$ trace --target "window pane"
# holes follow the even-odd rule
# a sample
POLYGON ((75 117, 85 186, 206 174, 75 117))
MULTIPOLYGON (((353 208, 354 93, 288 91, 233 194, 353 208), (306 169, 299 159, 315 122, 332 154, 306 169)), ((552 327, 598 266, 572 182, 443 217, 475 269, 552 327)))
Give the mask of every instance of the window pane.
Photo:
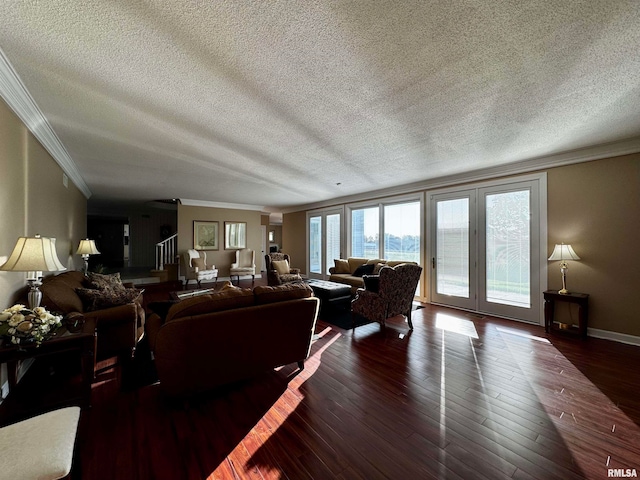
POLYGON ((376 207, 354 210, 353 209, 351 217, 352 224, 351 233, 351 256, 371 259, 379 257, 379 208, 376 207))
POLYGON ((334 259, 340 259, 340 223, 341 214, 331 214, 326 216, 326 228, 327 232, 326 241, 326 258, 325 273, 329 275, 329 268, 334 266, 334 259))
POLYGON ((309 218, 309 231, 310 239, 309 237, 310 272, 319 274, 321 273, 322 257, 322 225, 321 223, 322 217, 318 216, 309 218))
POLYGON ((530 194, 528 190, 521 191, 486 195, 486 301, 527 308, 531 306, 530 295, 530 194))
POLYGON ((384 207, 384 227, 385 231, 384 252, 383 258, 390 260, 405 260, 420 263, 420 202, 413 202, 404 204, 390 205, 384 207))
POLYGON ((436 259, 437 263, 436 270, 436 291, 440 294, 469 298, 469 198, 462 198, 437 202, 437 208, 436 259))

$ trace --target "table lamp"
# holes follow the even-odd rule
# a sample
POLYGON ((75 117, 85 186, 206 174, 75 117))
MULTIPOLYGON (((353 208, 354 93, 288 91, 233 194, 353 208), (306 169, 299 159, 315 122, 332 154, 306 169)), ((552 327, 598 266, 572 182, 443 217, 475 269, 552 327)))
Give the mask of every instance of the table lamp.
POLYGON ((84 272, 86 276, 88 272, 88 260, 90 255, 100 254, 95 244, 95 241, 87 238, 80 241, 80 243, 76 253, 77 254, 81 255, 84 261, 84 272))
POLYGON ((61 271, 67 269, 59 260, 55 248, 55 238, 48 238, 37 235, 34 237, 19 237, 13 251, 6 263, 0 266, 0 270, 5 271, 11 271, 28 272, 27 276, 27 280, 30 286, 30 290, 28 294, 28 299, 29 307, 33 309, 39 306, 42 298, 42 293, 38 288, 41 284, 40 280, 44 271, 61 271))
POLYGON ((562 276, 562 289, 557 292, 560 294, 566 294, 570 293, 566 287, 566 273, 568 269, 568 265, 567 260, 580 260, 580 257, 576 254, 571 245, 565 244, 556 244, 554 249, 551 255, 548 259, 550 261, 555 261, 560 260, 560 264, 562 276))

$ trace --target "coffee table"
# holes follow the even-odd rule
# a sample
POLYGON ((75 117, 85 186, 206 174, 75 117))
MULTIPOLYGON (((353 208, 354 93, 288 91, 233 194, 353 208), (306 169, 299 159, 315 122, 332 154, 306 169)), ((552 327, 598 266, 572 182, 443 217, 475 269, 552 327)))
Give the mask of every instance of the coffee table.
POLYGON ((330 281, 315 279, 308 279, 307 282, 314 292, 315 296, 320 299, 320 307, 322 311, 327 312, 336 311, 340 309, 350 309, 351 295, 351 286, 344 284, 330 281))
POLYGON ((215 292, 217 290, 214 288, 208 288, 206 289, 186 290, 178 291, 174 291, 170 292, 170 297, 172 301, 177 302, 187 299, 196 297, 202 295, 210 294, 215 292))

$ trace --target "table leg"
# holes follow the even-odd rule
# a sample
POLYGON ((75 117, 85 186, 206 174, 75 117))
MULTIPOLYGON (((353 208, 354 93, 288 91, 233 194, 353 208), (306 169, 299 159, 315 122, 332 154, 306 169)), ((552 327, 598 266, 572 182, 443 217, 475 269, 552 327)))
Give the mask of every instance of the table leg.
POLYGON ((550 332, 554 316, 554 301, 550 299, 545 299, 544 307, 545 327, 545 332, 548 333, 550 332))

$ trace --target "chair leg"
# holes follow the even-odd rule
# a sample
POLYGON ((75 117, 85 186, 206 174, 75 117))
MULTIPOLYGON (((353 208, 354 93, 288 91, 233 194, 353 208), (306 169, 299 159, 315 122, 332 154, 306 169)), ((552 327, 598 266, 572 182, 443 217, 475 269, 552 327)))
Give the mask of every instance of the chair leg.
POLYGON ((305 367, 304 364, 304 360, 300 360, 302 361, 298 361, 297 363, 299 370, 303 371, 305 367))
POLYGON ((407 319, 410 331, 411 330, 413 330, 413 326, 411 317, 412 309, 410 308, 407 314, 407 319))

